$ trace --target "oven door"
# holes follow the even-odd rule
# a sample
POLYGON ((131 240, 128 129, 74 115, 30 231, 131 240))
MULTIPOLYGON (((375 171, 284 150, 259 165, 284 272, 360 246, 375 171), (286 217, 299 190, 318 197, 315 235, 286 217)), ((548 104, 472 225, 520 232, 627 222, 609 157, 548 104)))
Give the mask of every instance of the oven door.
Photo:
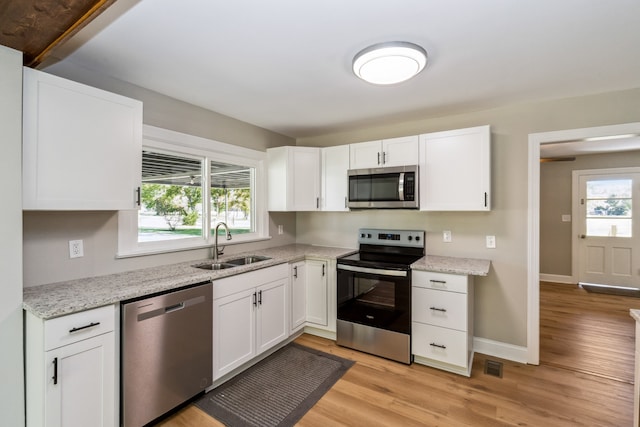
POLYGON ((337 264, 337 318, 344 321, 396 332, 410 335, 411 327, 411 281, 410 270, 387 270, 349 265, 337 264))

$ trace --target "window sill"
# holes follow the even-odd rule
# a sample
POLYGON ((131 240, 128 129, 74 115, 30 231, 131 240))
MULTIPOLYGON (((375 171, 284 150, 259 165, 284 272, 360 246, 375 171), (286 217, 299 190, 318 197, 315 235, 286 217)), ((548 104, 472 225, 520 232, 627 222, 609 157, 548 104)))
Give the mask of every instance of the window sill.
MULTIPOLYGON (((156 248, 150 249, 142 249, 117 253, 115 257, 117 259, 124 259, 138 257, 155 255, 178 252, 188 251, 202 249, 213 248, 213 244, 197 244, 192 246, 161 249, 156 248)), ((271 240, 272 236, 266 236, 264 237, 258 237, 250 239, 237 241, 226 241, 218 246, 223 247, 271 240)))

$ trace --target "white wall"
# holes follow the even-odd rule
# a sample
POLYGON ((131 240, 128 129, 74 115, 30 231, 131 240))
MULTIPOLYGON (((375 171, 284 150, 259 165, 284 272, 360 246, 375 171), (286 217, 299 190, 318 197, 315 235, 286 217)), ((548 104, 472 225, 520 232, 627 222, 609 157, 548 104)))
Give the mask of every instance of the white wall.
POLYGON ((0 424, 7 426, 24 426, 24 412, 22 293, 22 237, 21 164, 22 146, 21 142, 22 118, 22 53, 0 45, 0 141, 2 141, 2 154, 0 158, 0 198, 2 205, 0 213, 0 290, 0 424))

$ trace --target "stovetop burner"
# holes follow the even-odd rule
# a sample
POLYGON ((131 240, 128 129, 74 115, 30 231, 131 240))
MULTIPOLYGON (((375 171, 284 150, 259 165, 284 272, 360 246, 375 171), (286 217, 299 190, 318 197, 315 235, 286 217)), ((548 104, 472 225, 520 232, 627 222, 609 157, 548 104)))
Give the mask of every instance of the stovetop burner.
POLYGON ((361 228, 359 232, 359 252, 345 257, 338 258, 337 263, 345 265, 353 265, 373 268, 396 269, 408 269, 410 265, 424 256, 424 238, 425 232, 420 230, 397 230, 361 228))

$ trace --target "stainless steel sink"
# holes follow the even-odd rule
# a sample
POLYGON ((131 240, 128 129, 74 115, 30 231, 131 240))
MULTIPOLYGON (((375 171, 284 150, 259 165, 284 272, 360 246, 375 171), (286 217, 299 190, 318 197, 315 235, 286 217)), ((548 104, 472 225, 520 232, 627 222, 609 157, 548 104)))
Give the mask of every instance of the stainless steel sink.
POLYGON ((252 264, 254 263, 271 259, 270 257, 250 255, 252 256, 248 256, 224 261, 225 262, 210 262, 193 265, 193 267, 201 269, 212 270, 220 270, 237 267, 239 266, 252 264))
POLYGON ((235 266, 239 266, 244 265, 253 264, 253 263, 267 260, 271 259, 270 257, 260 256, 255 256, 251 255, 253 256, 248 256, 240 258, 229 260, 225 263, 232 264, 235 266))
POLYGON ((205 263, 194 265, 193 266, 193 267, 201 269, 210 270, 219 270, 236 267, 238 266, 237 264, 233 264, 221 262, 216 262, 218 263, 205 263))

